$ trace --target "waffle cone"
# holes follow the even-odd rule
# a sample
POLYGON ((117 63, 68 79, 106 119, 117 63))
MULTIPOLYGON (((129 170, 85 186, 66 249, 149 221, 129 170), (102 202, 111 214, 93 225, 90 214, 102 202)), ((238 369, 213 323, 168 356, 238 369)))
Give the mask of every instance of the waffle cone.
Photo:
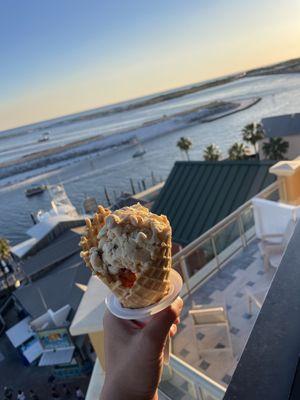
MULTIPOLYGON (((140 308, 149 306, 161 300, 169 291, 169 275, 171 267, 171 227, 166 217, 153 214, 139 204, 130 207, 126 207, 113 213, 109 210, 99 206, 98 211, 91 220, 86 220, 86 233, 82 238, 80 244, 82 248, 81 256, 91 271, 106 284, 116 296, 124 307, 129 308, 140 308), (99 235, 103 229, 113 224, 122 230, 126 229, 131 234, 136 235, 137 231, 148 232, 151 225, 152 233, 156 238, 154 255, 148 260, 146 268, 138 268, 135 274, 136 278, 132 287, 124 287, 121 281, 116 274, 107 273, 103 272, 103 260, 98 260, 101 268, 96 268, 91 261, 91 255, 95 248, 99 248, 99 235)), ((132 259, 139 266, 144 266, 140 259, 132 259)))

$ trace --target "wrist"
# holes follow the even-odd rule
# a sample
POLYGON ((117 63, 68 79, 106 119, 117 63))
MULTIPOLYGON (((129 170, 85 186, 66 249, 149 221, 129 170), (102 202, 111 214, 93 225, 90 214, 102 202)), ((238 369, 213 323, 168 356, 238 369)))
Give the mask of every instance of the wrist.
POLYGON ((126 399, 135 400, 158 400, 158 390, 156 389, 154 394, 138 393, 133 386, 133 388, 124 388, 119 384, 115 383, 105 380, 101 393, 100 400, 122 400, 126 399))
POLYGON ((158 395, 158 389, 157 389, 153 398, 153 399, 150 400, 159 400, 158 395))

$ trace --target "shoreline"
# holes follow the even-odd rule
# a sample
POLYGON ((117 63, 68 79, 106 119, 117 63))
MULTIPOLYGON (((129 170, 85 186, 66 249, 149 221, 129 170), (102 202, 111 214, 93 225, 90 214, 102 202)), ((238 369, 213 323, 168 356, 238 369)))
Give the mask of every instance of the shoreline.
POLYGON ((168 117, 163 117, 143 124, 133 129, 120 131, 108 136, 98 135, 80 140, 60 146, 28 155, 16 160, 11 160, 0 164, 0 186, 5 188, 5 185, 1 185, 1 180, 9 178, 20 174, 45 167, 50 167, 54 168, 56 164, 68 163, 77 159, 87 157, 91 154, 100 152, 111 149, 115 147, 119 148, 123 146, 134 146, 134 142, 138 138, 141 143, 154 139, 157 137, 190 127, 194 125, 211 121, 241 111, 258 103, 262 98, 251 98, 235 102, 213 101, 209 103, 180 112, 168 117))
POLYGON ((66 121, 69 124, 91 120, 101 117, 105 117, 153 105, 178 98, 214 87, 223 85, 239 79, 244 76, 244 73, 238 73, 222 78, 217 78, 208 82, 205 82, 188 85, 182 88, 172 89, 161 94, 157 94, 149 95, 147 99, 138 99, 140 98, 125 101, 115 105, 106 106, 54 118, 45 121, 41 121, 31 124, 2 131, 4 133, 2 136, 0 130, 0 140, 3 138, 18 136, 23 134, 27 134, 28 130, 39 132, 65 125, 66 121), (133 102, 130 104, 124 105, 123 103, 133 102), (13 133, 11 132, 17 129, 17 132, 13 133), (41 127, 40 124, 44 124, 41 127))
POLYGON ((271 75, 300 73, 300 58, 294 58, 271 65, 256 68, 213 79, 205 82, 196 83, 173 89, 168 90, 161 93, 157 93, 151 94, 142 98, 129 99, 118 103, 92 109, 52 118, 45 121, 40 121, 25 125, 0 131, 0 140, 9 137, 17 136, 28 133, 28 131, 35 132, 41 132, 59 126, 65 125, 65 123, 74 123, 94 119, 149 106, 184 96, 229 83, 244 78, 271 75), (130 102, 132 104, 125 104, 130 102))

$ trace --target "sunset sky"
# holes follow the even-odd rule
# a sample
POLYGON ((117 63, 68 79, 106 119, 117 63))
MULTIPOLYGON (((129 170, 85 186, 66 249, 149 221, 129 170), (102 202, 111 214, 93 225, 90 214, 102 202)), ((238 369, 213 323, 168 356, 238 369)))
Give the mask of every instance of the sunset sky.
POLYGON ((0 130, 6 129, 88 109, 216 77, 250 68, 300 56, 300 0, 254 0, 250 1, 232 0, 105 0, 2 0, 0 4, 0 130))

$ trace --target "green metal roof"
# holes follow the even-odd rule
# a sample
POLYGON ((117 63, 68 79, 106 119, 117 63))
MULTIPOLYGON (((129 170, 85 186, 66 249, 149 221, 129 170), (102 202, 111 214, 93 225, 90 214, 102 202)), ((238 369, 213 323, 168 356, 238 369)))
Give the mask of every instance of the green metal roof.
POLYGON ((185 245, 189 243, 211 228, 255 195, 275 181, 276 177, 268 172, 274 161, 259 161, 230 161, 214 162, 200 161, 176 162, 166 182, 152 208, 153 212, 166 215, 170 221, 173 232, 173 241, 180 244, 185 245))

